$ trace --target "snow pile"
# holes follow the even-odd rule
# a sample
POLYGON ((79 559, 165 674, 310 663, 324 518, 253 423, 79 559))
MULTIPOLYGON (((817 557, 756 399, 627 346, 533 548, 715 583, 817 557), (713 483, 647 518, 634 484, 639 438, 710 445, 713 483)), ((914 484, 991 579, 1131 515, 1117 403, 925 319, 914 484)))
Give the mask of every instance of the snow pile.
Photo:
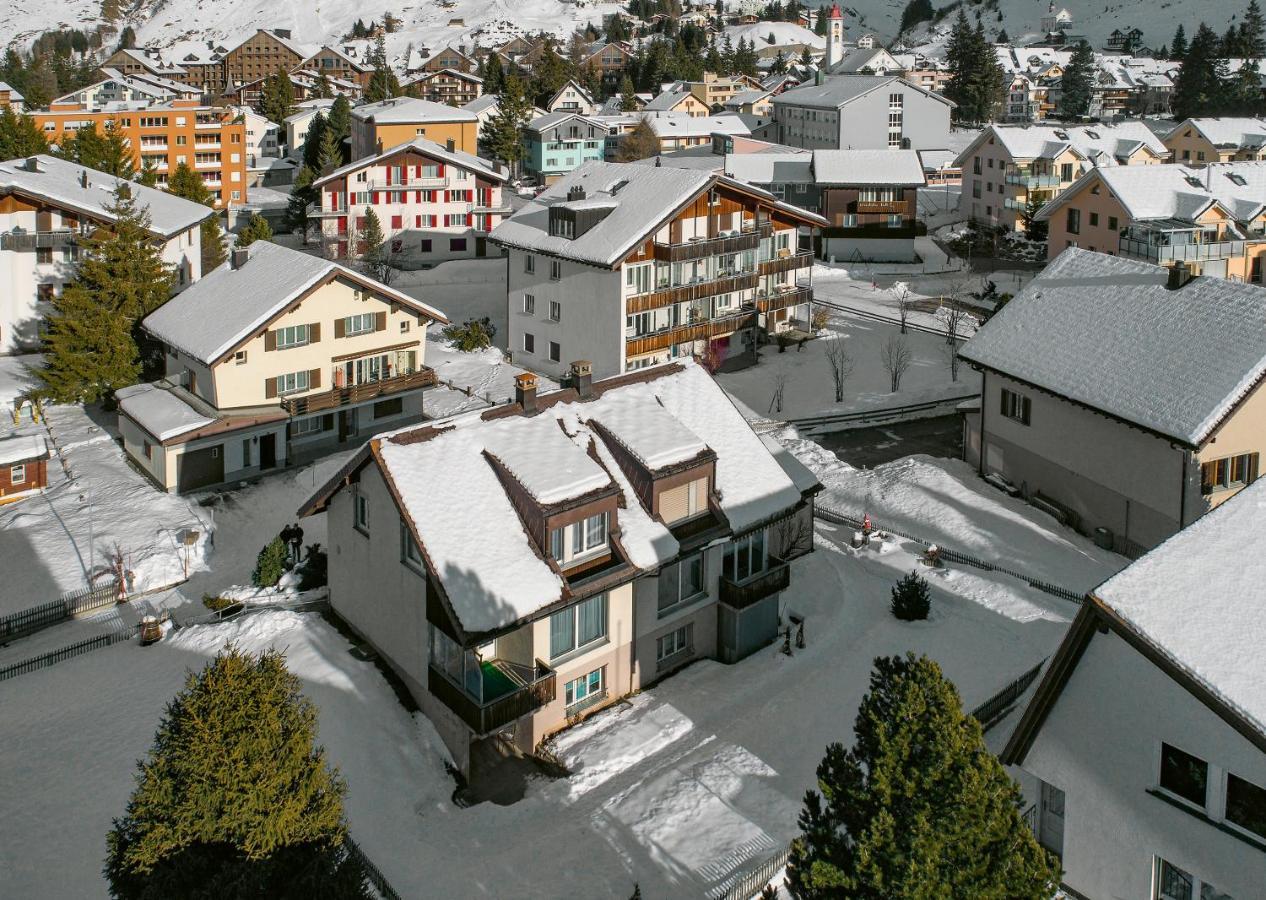
POLYGON ((37 380, 30 370, 42 364, 43 358, 37 354, 22 356, 0 356, 0 415, 8 416, 18 398, 26 394, 37 385, 37 380))

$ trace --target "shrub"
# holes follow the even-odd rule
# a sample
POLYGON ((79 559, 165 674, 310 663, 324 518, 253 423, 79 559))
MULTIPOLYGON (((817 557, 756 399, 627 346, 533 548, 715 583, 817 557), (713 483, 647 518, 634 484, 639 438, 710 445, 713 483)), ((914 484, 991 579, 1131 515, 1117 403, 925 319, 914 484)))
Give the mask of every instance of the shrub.
POLYGON ((257 558, 257 563, 252 575, 252 584, 258 587, 274 587, 285 572, 288 559, 288 550, 284 541, 279 536, 274 539, 261 550, 257 558))
POLYGON ((236 604, 238 601, 222 596, 214 596, 209 594, 205 594, 202 599, 204 606, 209 610, 216 612, 220 611, 236 604))
POLYGON ((891 590, 891 609, 894 616, 901 620, 907 621, 926 620, 930 611, 930 590, 927 582, 916 573, 912 571, 898 582, 891 590))
POLYGON ((497 330, 486 317, 479 320, 468 320, 460 325, 454 323, 446 326, 442 333, 444 337, 452 342, 457 350, 464 352, 472 352, 484 349, 490 346, 497 330))
POLYGON ((825 329, 829 322, 829 311, 821 306, 813 310, 811 318, 811 326, 814 332, 819 332, 825 329))

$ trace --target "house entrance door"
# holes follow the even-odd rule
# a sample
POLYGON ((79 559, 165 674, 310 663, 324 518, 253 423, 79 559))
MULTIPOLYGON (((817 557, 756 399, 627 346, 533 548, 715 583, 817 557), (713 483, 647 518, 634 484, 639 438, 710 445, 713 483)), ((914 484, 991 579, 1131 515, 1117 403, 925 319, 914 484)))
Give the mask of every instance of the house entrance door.
POLYGON ((1039 822, 1039 843, 1056 855, 1062 857, 1065 807, 1065 795, 1063 791, 1043 781, 1041 785, 1040 815, 1039 822))

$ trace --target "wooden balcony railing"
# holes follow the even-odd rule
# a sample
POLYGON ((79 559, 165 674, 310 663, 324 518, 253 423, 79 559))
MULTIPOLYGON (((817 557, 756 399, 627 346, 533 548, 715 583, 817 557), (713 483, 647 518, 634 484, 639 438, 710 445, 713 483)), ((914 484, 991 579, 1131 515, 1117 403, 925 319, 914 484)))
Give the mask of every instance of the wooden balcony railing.
POLYGON ((895 200, 891 201, 857 201, 856 210, 857 214, 870 213, 896 213, 904 215, 910 213, 910 204, 904 200, 895 200))
POLYGON ((804 268, 811 267, 813 263, 813 254, 809 251, 800 251, 787 256, 763 261, 759 265, 759 274, 763 276, 804 268))
POLYGON ((676 262, 692 260, 720 254, 729 254, 754 249, 758 246, 761 239, 772 234, 772 224, 767 222, 755 226, 752 230, 744 230, 740 234, 668 243, 655 242, 653 250, 654 260, 666 262, 676 262))
POLYGON ((424 366, 415 371, 374 381, 291 398, 282 399, 281 404, 289 415, 298 416, 362 402, 379 397, 418 388, 434 386, 437 380, 433 370, 424 366))
POLYGON ((741 610, 789 587, 790 569, 787 563, 775 557, 770 557, 770 566, 766 571, 738 584, 722 574, 720 580, 719 600, 732 608, 741 610))
MULTIPOLYGON (((556 673, 547 665, 538 659, 529 681, 517 677, 510 667, 497 666, 522 683, 518 688, 482 704, 434 666, 429 666, 428 679, 428 690, 463 721, 477 737, 487 735, 541 708, 556 698, 556 673)), ((513 666, 514 671, 526 667, 513 666)))
POLYGON ((39 249, 57 249, 77 245, 81 237, 79 232, 68 230, 57 230, 42 232, 25 232, 11 231, 0 234, 0 250, 19 251, 29 251, 39 249))
POLYGON ((665 288, 629 298, 626 305, 626 314, 631 314, 648 311, 680 302, 688 302, 721 294, 753 289, 757 286, 759 275, 753 272, 722 276, 715 279, 691 284, 665 288))
POLYGON ((792 290, 776 292, 766 296, 758 296, 755 301, 758 312, 767 313, 813 301, 813 290, 809 287, 800 287, 792 290))
POLYGON ((626 356, 633 356, 669 348, 677 344, 697 340, 704 340, 727 335, 739 330, 753 326, 755 322, 754 311, 749 308, 737 314, 717 318, 702 322, 680 326, 652 334, 626 339, 626 356))

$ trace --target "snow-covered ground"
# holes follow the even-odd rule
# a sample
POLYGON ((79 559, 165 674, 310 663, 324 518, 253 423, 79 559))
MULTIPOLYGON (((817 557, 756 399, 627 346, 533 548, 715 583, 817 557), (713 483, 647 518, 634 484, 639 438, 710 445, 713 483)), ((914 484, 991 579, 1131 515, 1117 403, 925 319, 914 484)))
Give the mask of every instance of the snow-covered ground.
POLYGON ((41 364, 43 358, 38 354, 13 356, 0 356, 0 414, 6 417, 11 413, 15 400, 35 386, 36 380, 31 373, 32 368, 41 364))
MULTIPOLYGON (((467 353, 453 349, 449 342, 436 333, 428 343, 426 349, 426 364, 435 370, 442 385, 428 392, 425 398, 425 407, 428 417, 437 418, 468 410, 502 403, 515 396, 514 378, 525 370, 506 361, 504 352, 494 346, 484 350, 467 353)), ((538 392, 543 393, 557 388, 557 383, 538 375, 540 382, 538 392)))
POLYGON ((497 257, 486 259, 457 260, 439 264, 432 269, 398 272, 391 284, 394 288, 434 306, 440 310, 454 323, 487 317, 498 330, 494 343, 505 344, 507 321, 506 264, 504 259, 497 257))

